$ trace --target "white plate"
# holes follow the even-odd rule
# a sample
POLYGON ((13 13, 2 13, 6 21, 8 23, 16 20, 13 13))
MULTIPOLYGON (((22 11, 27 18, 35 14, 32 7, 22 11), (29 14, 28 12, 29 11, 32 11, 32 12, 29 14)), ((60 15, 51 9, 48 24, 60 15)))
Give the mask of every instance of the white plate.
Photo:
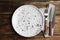
POLYGON ((12 17, 12 24, 15 31, 20 35, 26 37, 32 37, 40 33, 43 27, 43 20, 42 16, 43 18, 42 14, 38 9, 38 8, 32 5, 24 5, 20 7, 16 10, 15 11, 12 17))

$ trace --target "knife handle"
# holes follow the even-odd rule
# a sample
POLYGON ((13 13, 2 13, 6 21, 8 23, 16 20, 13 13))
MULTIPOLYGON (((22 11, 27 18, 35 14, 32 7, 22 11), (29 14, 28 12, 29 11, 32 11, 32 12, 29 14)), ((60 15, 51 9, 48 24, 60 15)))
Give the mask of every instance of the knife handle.
POLYGON ((53 32, 52 27, 52 22, 50 20, 49 24, 50 28, 49 26, 49 35, 52 36, 52 30, 53 32))

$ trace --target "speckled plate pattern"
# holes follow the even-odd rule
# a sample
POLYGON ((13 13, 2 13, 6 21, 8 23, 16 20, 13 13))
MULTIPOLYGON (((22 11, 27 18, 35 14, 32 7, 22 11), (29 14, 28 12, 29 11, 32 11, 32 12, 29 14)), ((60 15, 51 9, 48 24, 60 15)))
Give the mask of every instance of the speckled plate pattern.
POLYGON ((12 25, 15 31, 20 35, 26 37, 32 37, 40 33, 43 27, 43 18, 42 14, 38 9, 36 6, 30 5, 25 5, 21 6, 15 10, 14 14, 13 12, 12 21, 12 25))

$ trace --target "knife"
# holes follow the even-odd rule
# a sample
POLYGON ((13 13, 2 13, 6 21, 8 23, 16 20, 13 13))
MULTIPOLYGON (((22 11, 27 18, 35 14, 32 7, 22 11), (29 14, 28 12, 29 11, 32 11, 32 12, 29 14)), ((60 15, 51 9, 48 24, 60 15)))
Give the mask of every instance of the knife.
POLYGON ((51 6, 50 10, 51 8, 49 15, 49 35, 52 36, 53 36, 54 27, 54 23, 55 17, 54 19, 55 13, 55 6, 52 4, 50 4, 50 8, 51 6))

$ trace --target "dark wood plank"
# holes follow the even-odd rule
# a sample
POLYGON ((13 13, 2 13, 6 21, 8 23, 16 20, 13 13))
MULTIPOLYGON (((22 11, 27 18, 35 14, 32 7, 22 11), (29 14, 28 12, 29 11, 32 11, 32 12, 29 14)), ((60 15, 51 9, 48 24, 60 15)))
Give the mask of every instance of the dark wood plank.
POLYGON ((4 36, 0 37, 0 40, 60 40, 60 36, 56 36, 45 38, 42 37, 44 36, 37 36, 29 38, 26 38, 18 36, 12 36, 14 35, 10 36, 4 36))
POLYGON ((60 24, 59 26, 60 22, 60 16, 56 16, 55 19, 55 28, 54 33, 56 34, 60 34, 60 24))
POLYGON ((31 1, 38 2, 43 2, 54 1, 60 1, 58 0, 0 0, 1 1, 10 1, 19 2, 17 1, 22 2, 27 2, 25 1, 33 2, 31 1))
POLYGON ((8 2, 3 3, 5 2, 1 2, 0 5, 0 12, 3 12, 1 13, 0 14, 13 14, 14 11, 20 6, 26 4, 31 4, 36 6, 40 8, 41 7, 45 7, 47 5, 45 4, 51 3, 55 5, 56 5, 56 14, 60 14, 60 1, 48 2, 10 2, 6 1, 8 2), (3 13, 5 10, 5 12, 8 11, 7 13, 3 13), (9 13, 10 12, 12 13, 9 13))
MULTIPOLYGON (((15 31, 13 30, 12 24, 11 24, 11 18, 12 18, 12 15, 0 15, 0 34, 16 34, 15 31)), ((59 25, 60 24, 60 16, 55 16, 55 31, 54 31, 54 34, 60 34, 60 27, 59 27, 60 25, 59 25), (59 26, 58 25, 59 25, 59 26)))
POLYGON ((13 30, 11 23, 11 15, 0 15, 0 34, 15 34, 15 32, 13 30))

